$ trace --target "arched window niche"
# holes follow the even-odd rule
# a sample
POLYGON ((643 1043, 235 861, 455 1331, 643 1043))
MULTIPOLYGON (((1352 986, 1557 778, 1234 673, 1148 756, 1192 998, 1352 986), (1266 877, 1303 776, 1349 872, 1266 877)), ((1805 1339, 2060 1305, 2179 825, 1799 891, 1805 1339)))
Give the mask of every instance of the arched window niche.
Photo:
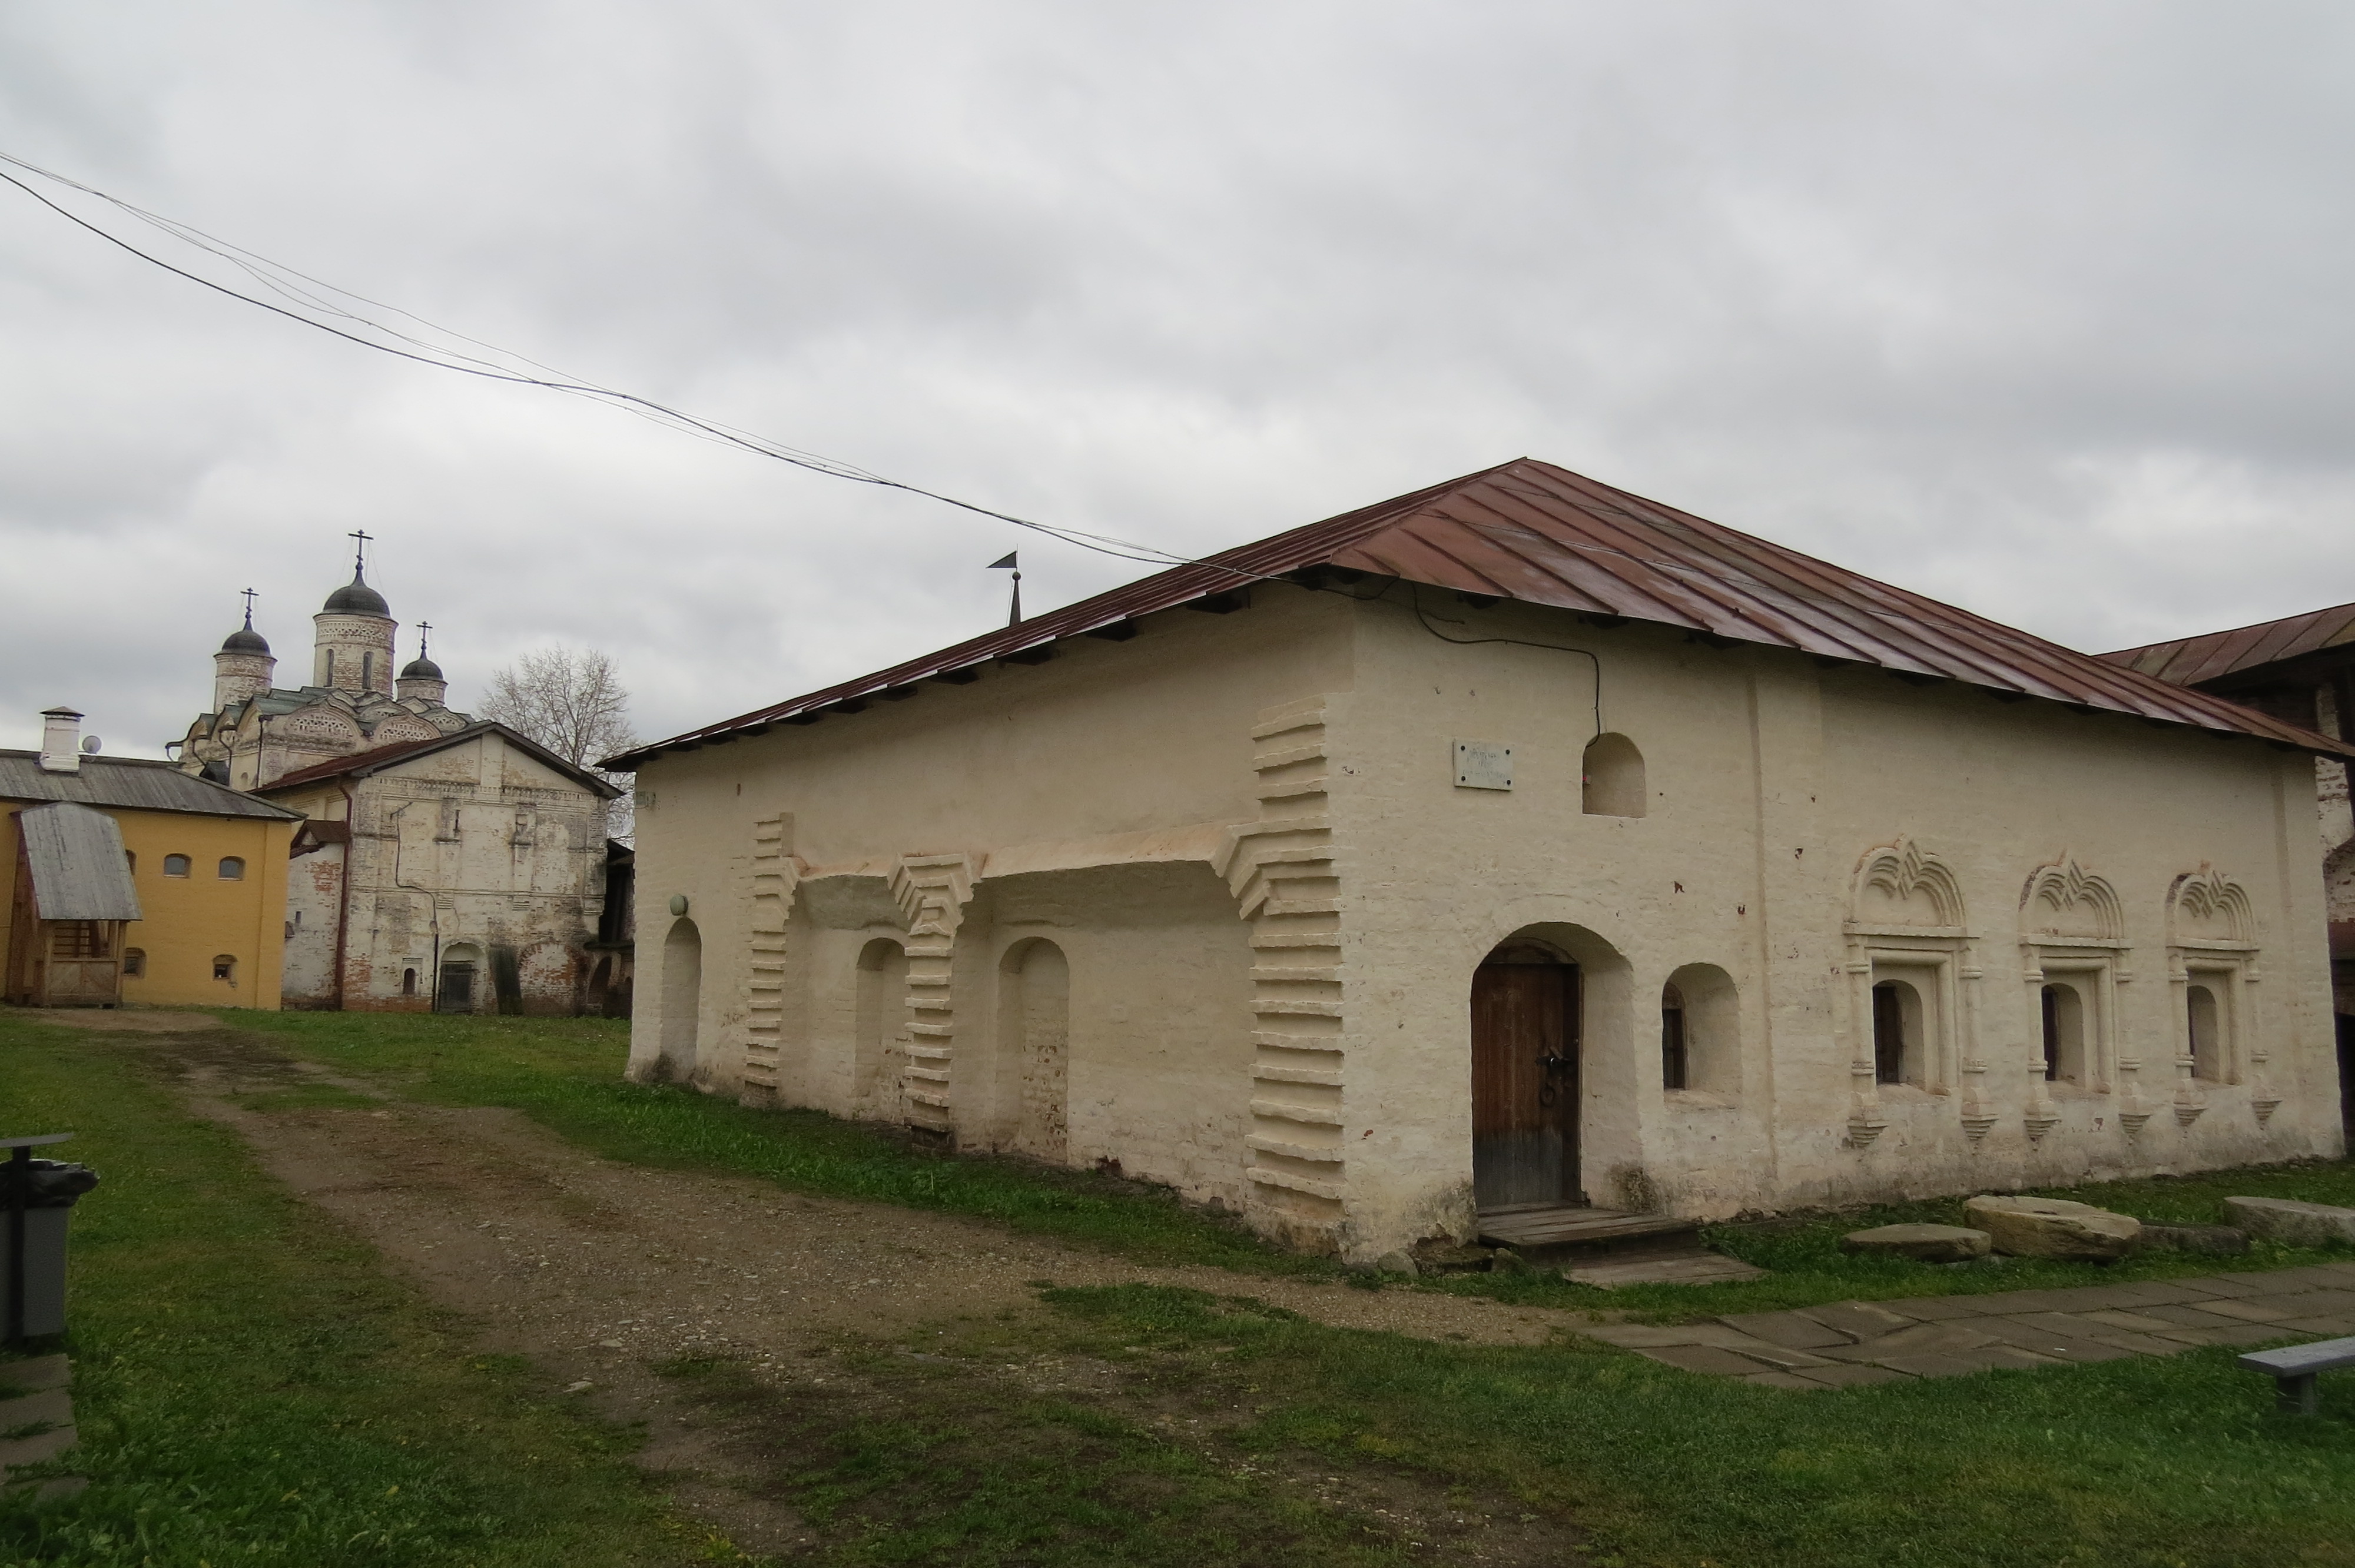
POLYGON ((1922 987, 1908 979, 1878 979, 1870 989, 1875 1083, 1881 1086, 1923 1086, 1925 1077, 1928 1010, 1922 987))
POLYGON ((2212 1084, 2225 1081, 2226 1016, 2217 999, 2220 983, 2200 971, 2194 971, 2194 978, 2185 990, 2187 1022, 2186 1051, 2190 1059, 2190 1075, 2194 1080, 2212 1084))
POLYGON ((1641 752, 1625 735, 1607 733, 1597 736, 1585 748, 1582 763, 1582 808, 1584 814, 1640 818, 1646 816, 1648 800, 1645 763, 1641 752))
POLYGON ((1673 972, 1662 991, 1662 1077, 1664 1092, 1681 1097, 1688 1105, 1732 1104, 1741 1090, 1738 996, 1731 976, 1716 965, 1700 963, 1683 966, 1673 972))
POLYGON ((2056 1087, 2088 1088, 2092 1080, 2087 1023, 2089 1010, 2077 982, 2058 979, 2041 985, 2040 998, 2041 1052, 2044 1082, 2056 1087))
POLYGON ((866 1105, 889 1093, 896 1080, 892 1069, 895 1056, 903 1055, 908 1012, 907 996, 908 959, 904 946, 897 938, 879 938, 867 941, 858 954, 854 1003, 853 1090, 856 1099, 866 1105))
POLYGON ((691 918, 677 918, 665 938, 663 955, 663 987, 660 1013, 658 1075, 680 1082, 691 1080, 698 1064, 700 1004, 701 948, 699 930, 691 918))
POLYGON ((1040 937, 1017 941, 1001 958, 998 979, 998 1043, 1001 1072, 1012 1075, 1007 1097, 1014 1112, 1013 1148, 1055 1164, 1068 1161, 1070 966, 1060 947, 1040 937))

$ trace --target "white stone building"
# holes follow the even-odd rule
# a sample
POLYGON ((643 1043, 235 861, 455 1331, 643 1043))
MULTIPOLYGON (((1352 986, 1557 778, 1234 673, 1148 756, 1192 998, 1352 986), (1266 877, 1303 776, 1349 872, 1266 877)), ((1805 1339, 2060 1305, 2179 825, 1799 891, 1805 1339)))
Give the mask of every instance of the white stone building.
POLYGON ((598 1004, 588 993, 605 892, 609 784, 515 732, 447 707, 445 675, 425 652, 393 673, 395 623, 386 600, 356 572, 353 582, 331 594, 315 620, 313 682, 297 689, 273 686, 275 661, 250 618, 217 652, 214 708, 195 720, 183 745, 182 767, 304 813, 289 864, 282 997, 286 1007, 572 1013, 598 1004))
POLYGON ((1481 1214, 1582 1205, 1685 1217, 2333 1154, 2341 1150, 2311 760, 2342 743, 2206 694, 2171 686, 1544 464, 1524 461, 1225 553, 885 672, 643 748, 607 765, 635 768, 644 941, 631 1072, 684 1077, 746 1099, 904 1122, 960 1144, 1121 1170, 1240 1210, 1268 1233, 1357 1259, 1482 1228, 1481 1214))

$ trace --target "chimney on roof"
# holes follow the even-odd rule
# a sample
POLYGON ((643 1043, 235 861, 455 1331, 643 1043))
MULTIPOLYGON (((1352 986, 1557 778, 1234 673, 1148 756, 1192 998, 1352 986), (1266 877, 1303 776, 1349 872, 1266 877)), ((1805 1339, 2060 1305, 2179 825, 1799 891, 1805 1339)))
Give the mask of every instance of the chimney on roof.
POLYGON ((84 715, 69 707, 59 706, 43 711, 44 725, 39 766, 44 772, 78 773, 80 759, 80 724, 84 715))

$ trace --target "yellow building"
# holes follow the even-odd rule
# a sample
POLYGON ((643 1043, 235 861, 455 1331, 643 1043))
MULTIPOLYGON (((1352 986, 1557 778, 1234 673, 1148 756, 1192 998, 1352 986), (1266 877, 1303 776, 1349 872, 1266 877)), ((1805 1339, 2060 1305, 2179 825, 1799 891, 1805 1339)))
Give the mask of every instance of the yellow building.
POLYGON ((103 811, 117 822, 142 915, 121 931, 121 999, 128 1005, 280 1007, 290 836, 299 814, 181 771, 167 762, 85 755, 79 749, 79 715, 67 708, 47 713, 41 751, 0 750, 0 951, 10 951, 24 859, 16 817, 23 807, 69 800, 103 811))

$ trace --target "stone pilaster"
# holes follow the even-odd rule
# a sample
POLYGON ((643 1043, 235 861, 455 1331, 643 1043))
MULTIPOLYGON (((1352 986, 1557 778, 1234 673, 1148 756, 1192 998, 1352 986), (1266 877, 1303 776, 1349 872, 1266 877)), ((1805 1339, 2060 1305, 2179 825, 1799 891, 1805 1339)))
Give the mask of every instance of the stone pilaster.
POLYGON ((907 982, 910 1014, 908 1054, 900 1081, 906 1124, 945 1136, 954 1133, 954 1114, 950 1097, 956 1028, 953 1000, 954 937, 978 874, 973 857, 961 853, 903 857, 894 869, 890 885, 909 934, 907 982))
POLYGON ((782 814, 756 820, 753 832, 746 964, 743 989, 744 1047, 743 1097, 759 1104, 774 1104, 780 1086, 788 953, 788 921, 801 868, 789 849, 791 817, 782 814))
POLYGON ((1263 711, 1254 726, 1260 819, 1230 830, 1216 867, 1235 893, 1241 915, 1252 923, 1254 1040, 1250 1180, 1262 1226, 1302 1243, 1337 1232, 1343 1218, 1347 1165, 1340 1138, 1346 1053, 1339 872, 1330 828, 1324 698, 1312 698, 1263 711))

